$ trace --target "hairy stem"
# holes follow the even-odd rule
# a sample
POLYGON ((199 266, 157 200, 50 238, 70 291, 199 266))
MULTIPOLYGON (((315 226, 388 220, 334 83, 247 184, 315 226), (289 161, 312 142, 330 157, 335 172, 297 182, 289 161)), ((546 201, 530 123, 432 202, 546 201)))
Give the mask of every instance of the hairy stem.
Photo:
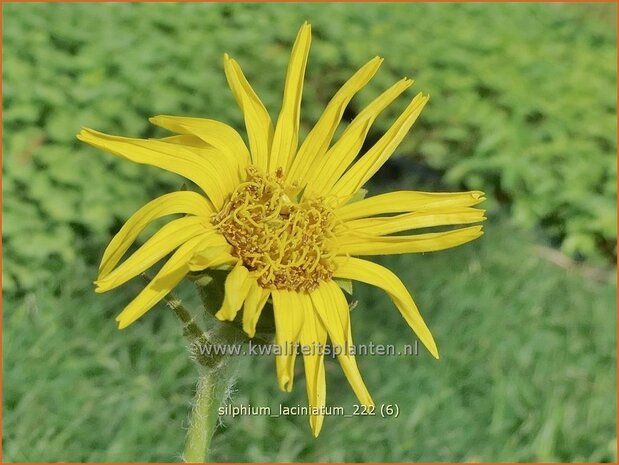
POLYGON ((213 434, 217 425, 219 415, 218 410, 226 395, 231 379, 230 368, 227 364, 216 369, 202 369, 197 385, 195 399, 183 454, 183 460, 188 463, 204 463, 207 459, 213 434))
MULTIPOLYGON (((223 351, 211 351, 214 345, 228 345, 242 343, 245 339, 244 334, 228 322, 222 322, 213 317, 223 298, 225 275, 221 273, 213 273, 208 279, 196 281, 205 311, 204 316, 208 322, 209 330, 206 334, 200 331, 194 335, 190 326, 185 326, 189 331, 188 337, 191 342, 191 350, 193 357, 201 367, 183 455, 183 460, 188 463, 201 463, 207 460, 213 435, 215 431, 219 414, 219 408, 226 398, 233 381, 236 365, 235 357, 223 351)), ((176 312, 180 319, 185 323, 185 317, 176 312)))
MULTIPOLYGON (((206 337, 203 331, 195 321, 192 315, 182 304, 181 300, 175 296, 171 291, 170 293, 164 296, 164 300, 169 308, 172 310, 182 323, 183 327, 182 326, 183 333, 187 338, 191 344, 198 342, 204 343, 206 341, 206 337)), ((142 277, 148 282, 152 282, 152 278, 147 273, 142 273, 142 277)))

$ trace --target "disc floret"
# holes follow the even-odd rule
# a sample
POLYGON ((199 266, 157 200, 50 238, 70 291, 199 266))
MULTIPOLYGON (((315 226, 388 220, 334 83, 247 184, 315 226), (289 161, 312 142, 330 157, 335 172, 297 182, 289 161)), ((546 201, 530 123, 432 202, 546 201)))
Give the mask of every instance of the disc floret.
POLYGON ((329 246, 334 236, 335 217, 332 211, 319 198, 297 200, 298 192, 296 186, 287 184, 281 169, 272 174, 261 172, 251 165, 247 171, 247 179, 237 187, 221 210, 213 218, 213 222, 233 248, 233 254, 242 260, 248 269, 256 272, 258 283, 265 288, 310 291, 316 288, 321 282, 330 280, 334 272, 333 255, 329 246))

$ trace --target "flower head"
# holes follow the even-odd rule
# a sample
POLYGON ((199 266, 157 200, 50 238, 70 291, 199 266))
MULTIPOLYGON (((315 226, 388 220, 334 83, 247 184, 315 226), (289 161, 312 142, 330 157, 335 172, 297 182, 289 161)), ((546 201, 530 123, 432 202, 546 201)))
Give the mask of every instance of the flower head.
MULTIPOLYGON (((332 344, 347 349, 352 343, 349 305, 336 279, 361 281, 383 289, 432 355, 438 358, 437 346, 405 286, 392 271, 358 256, 436 251, 469 242, 483 234, 480 225, 409 235, 394 234, 421 228, 479 223, 484 219, 484 211, 472 207, 485 199, 482 192, 440 193, 397 191, 360 200, 362 188, 393 153, 428 101, 428 96, 418 93, 381 138, 368 150, 358 157, 374 119, 413 83, 404 78, 385 91, 357 115, 335 143, 333 138, 347 104, 376 73, 383 60, 376 57, 359 69, 332 98, 318 121, 298 148, 301 95, 311 36, 310 24, 304 24, 297 35, 288 67, 281 111, 275 125, 236 61, 224 55, 224 67, 228 83, 245 119, 249 149, 239 134, 227 124, 207 119, 166 116, 151 117, 151 122, 177 134, 170 137, 144 140, 113 136, 84 128, 78 136, 80 140, 134 162, 156 166, 178 174, 193 182, 202 192, 184 191, 167 194, 150 202, 131 217, 113 239, 104 254, 96 283, 98 292, 106 292, 129 280, 172 253, 157 275, 117 317, 120 329, 127 327, 155 305, 190 272, 218 268, 228 268, 223 305, 216 315, 221 320, 234 320, 242 309, 242 327, 251 338, 255 335, 257 321, 269 298, 273 305, 277 344, 284 347, 297 343, 312 347, 324 347, 328 338, 332 344), (120 260, 142 230, 155 219, 172 214, 185 215, 168 223, 119 265, 120 260)), ((309 405, 318 411, 326 402, 324 355, 321 351, 303 351, 309 405)), ((344 372, 361 404, 373 404, 351 353, 345 349, 338 357, 344 372)), ((296 354, 286 350, 276 357, 277 377, 281 389, 292 390, 296 354)), ((314 435, 319 433, 324 417, 319 413, 309 417, 314 435)))

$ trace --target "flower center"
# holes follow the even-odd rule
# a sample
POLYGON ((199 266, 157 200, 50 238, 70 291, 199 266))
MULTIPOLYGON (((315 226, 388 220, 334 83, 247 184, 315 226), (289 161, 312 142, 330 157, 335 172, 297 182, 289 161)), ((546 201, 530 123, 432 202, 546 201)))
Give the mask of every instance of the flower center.
POLYGON ((213 216, 213 223, 233 247, 233 254, 240 258, 248 269, 256 272, 258 283, 265 288, 270 288, 309 291, 314 289, 322 282, 331 279, 334 268, 332 260, 333 255, 329 250, 328 243, 334 236, 335 217, 330 209, 319 199, 305 199, 294 202, 294 186, 286 185, 281 169, 274 174, 265 174, 250 166, 246 181, 238 186, 220 212, 213 216))

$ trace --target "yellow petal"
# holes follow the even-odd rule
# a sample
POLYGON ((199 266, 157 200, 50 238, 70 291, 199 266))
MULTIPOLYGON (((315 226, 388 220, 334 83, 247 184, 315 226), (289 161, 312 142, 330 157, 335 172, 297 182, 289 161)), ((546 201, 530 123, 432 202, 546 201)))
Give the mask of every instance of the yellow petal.
POLYGON ((195 148, 208 149, 215 150, 214 147, 195 135, 189 134, 179 134, 181 135, 176 135, 164 137, 158 140, 166 142, 175 144, 180 145, 190 146, 195 148))
POLYGON ((88 129, 83 129, 77 137, 82 141, 137 163, 150 165, 176 173, 196 183, 207 195, 217 209, 221 208, 225 197, 233 187, 229 186, 222 182, 222 165, 215 160, 202 157, 182 146, 152 139, 148 140, 127 138, 109 135, 88 129))
POLYGON ((243 113, 244 117, 250 146, 253 165, 261 170, 266 172, 268 168, 268 158, 273 136, 273 125, 270 117, 265 107, 250 85, 237 62, 225 54, 224 57, 224 67, 226 76, 230 87, 237 102, 243 113))
POLYGON ((239 259, 232 255, 232 247, 227 243, 223 237, 217 235, 213 235, 208 237, 198 246, 194 255, 188 264, 190 271, 202 271, 208 268, 216 268, 225 265, 233 265, 237 263, 239 259))
POLYGON ((270 295, 270 291, 261 287, 255 280, 253 280, 244 304, 243 313, 243 330, 251 337, 255 337, 256 326, 267 300, 270 295))
POLYGON ((363 218, 346 222, 341 226, 339 233, 341 237, 348 235, 354 236, 360 234, 363 236, 372 235, 384 235, 413 229, 452 225, 466 224, 479 222, 485 220, 484 214, 484 210, 472 208, 445 208, 447 209, 428 210, 424 210, 388 217, 363 218))
POLYGON ((330 101, 316 124, 304 140, 291 166, 288 178, 291 182, 296 182, 301 186, 305 184, 306 176, 315 165, 315 160, 323 155, 328 149, 346 107, 355 94, 365 86, 374 75, 382 63, 383 58, 375 57, 358 70, 338 91, 330 101))
POLYGON ((339 351, 338 360, 352 388, 361 404, 368 406, 374 405, 371 397, 361 377, 354 355, 350 349, 352 342, 349 314, 349 307, 343 293, 335 282, 331 281, 323 283, 316 289, 310 293, 315 310, 326 329, 333 345, 334 350, 339 351))
POLYGON ((279 388, 290 393, 292 389, 294 378, 294 366, 296 358, 296 344, 299 340, 300 333, 303 326, 304 314, 295 291, 275 289, 271 291, 273 301, 273 307, 276 331, 275 338, 276 344, 279 346, 280 352, 276 357, 276 366, 279 388))
POLYGON ((148 119, 153 124, 162 127, 178 134, 193 135, 201 139, 213 147, 230 157, 236 158, 242 166, 247 166, 249 159, 249 152, 241 136, 230 126, 218 121, 200 118, 171 116, 167 115, 159 115, 148 119))
POLYGON ((392 154, 405 136, 421 112, 427 102, 429 97, 418 94, 390 128, 386 132, 373 147, 354 164, 338 181, 330 193, 339 198, 342 203, 356 193, 376 172, 392 154))
POLYGON ((474 191, 454 193, 438 193, 411 191, 398 191, 378 195, 346 204, 338 208, 336 213, 339 219, 344 221, 359 218, 369 217, 374 215, 415 211, 428 209, 454 207, 467 207, 476 205, 485 200, 484 193, 479 191, 474 191))
MULTIPOLYGON (((327 331, 314 309, 311 299, 308 294, 300 294, 298 298, 304 313, 304 320, 302 329, 300 335, 300 342, 306 349, 302 351, 305 370, 306 385, 309 407, 315 409, 324 409, 326 402, 326 386, 324 360, 324 350, 327 339, 327 331)), ((309 419, 310 424, 314 437, 318 436, 322 427, 324 416, 323 414, 313 415, 310 414, 309 419)))
POLYGON ((155 277, 125 309, 117 316, 116 320, 119 324, 119 329, 124 329, 143 315, 168 294, 183 278, 189 271, 187 263, 194 251, 194 247, 200 242, 201 238, 196 237, 183 244, 171 257, 155 277))
POLYGON ((166 137, 158 140, 165 142, 182 146, 192 152, 206 159, 207 161, 214 162, 222 168, 219 171, 220 176, 225 177, 228 188, 237 186, 245 176, 247 164, 248 160, 233 154, 227 151, 223 151, 205 142, 199 137, 189 134, 166 137))
POLYGON ((460 245, 471 241, 479 237, 483 234, 481 226, 473 226, 439 233, 431 233, 403 236, 371 236, 363 237, 358 235, 342 237, 338 241, 338 250, 339 254, 362 255, 379 255, 426 252, 442 250, 460 245))
POLYGON ((115 269, 96 281, 96 293, 105 292, 121 285, 144 271, 184 243, 197 236, 202 236, 215 233, 204 222, 202 217, 189 216, 174 220, 163 227, 158 231, 137 250, 115 269))
POLYGON ((111 241, 104 252, 99 269, 99 279, 105 277, 116 265, 141 232, 154 220, 164 216, 181 213, 200 216, 208 218, 213 212, 213 208, 205 197, 195 192, 183 191, 164 195, 148 203, 133 214, 111 241))
POLYGON ((360 281, 383 289, 390 297, 409 325, 434 357, 439 358, 437 347, 432 335, 413 300, 406 288, 398 277, 388 269, 372 262, 351 257, 335 257, 336 268, 334 276, 360 281))
POLYGON ((356 157, 361 149, 371 126, 380 113, 403 92, 412 85, 413 81, 405 78, 394 85, 375 99, 365 108, 359 114, 346 129, 340 138, 326 154, 315 162, 316 167, 307 178, 308 186, 306 190, 310 193, 317 193, 328 192, 356 157))
POLYGON ((243 304, 249 290, 252 280, 248 269, 239 261, 228 275, 224 284, 225 293, 223 302, 221 307, 215 316, 219 319, 232 321, 243 304))
POLYGON ((304 75, 311 41, 311 26, 306 22, 301 28, 294 43, 287 71, 282 107, 278 118, 274 133, 269 164, 269 171, 274 172, 281 167, 286 171, 297 150, 301 101, 302 95, 304 75))

